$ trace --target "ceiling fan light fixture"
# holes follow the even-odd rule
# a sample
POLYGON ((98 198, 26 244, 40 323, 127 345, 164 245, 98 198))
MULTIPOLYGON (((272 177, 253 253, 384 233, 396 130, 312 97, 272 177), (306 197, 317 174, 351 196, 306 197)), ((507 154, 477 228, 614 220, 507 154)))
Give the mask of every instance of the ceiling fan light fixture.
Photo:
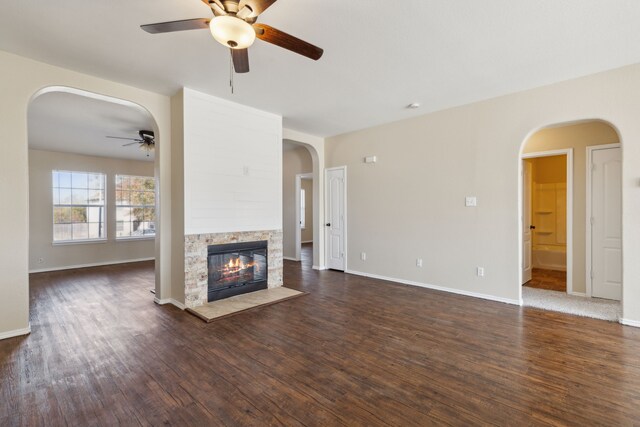
POLYGON ((147 156, 155 151, 155 144, 151 143, 144 142, 140 144, 139 149, 147 154, 147 156))
POLYGON ((218 16, 211 20, 210 24, 210 31, 215 40, 227 47, 234 49, 245 49, 251 46, 254 42, 256 38, 256 34, 254 29, 250 24, 239 18, 229 15, 218 16))

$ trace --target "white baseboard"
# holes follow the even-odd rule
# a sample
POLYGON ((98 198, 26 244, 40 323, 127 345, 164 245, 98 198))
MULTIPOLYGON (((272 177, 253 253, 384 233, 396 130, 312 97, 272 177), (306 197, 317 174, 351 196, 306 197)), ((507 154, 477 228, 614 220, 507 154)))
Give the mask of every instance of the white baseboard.
POLYGON ((297 262, 301 261, 299 260, 301 259, 295 259, 297 258, 283 256, 283 259, 286 260, 297 262))
POLYGON ((394 282, 414 286, 440 291, 489 300, 514 305, 522 306, 523 304, 522 299, 518 300, 505 298, 484 294, 435 285, 432 285, 418 282, 394 278, 373 274, 350 270, 346 270, 345 273, 394 282))
POLYGON ((30 324, 27 328, 19 329, 0 333, 0 340, 2 340, 19 336, 27 335, 31 333, 31 331, 30 324))
POLYGON ((150 257, 146 258, 143 258, 124 260, 84 264, 67 266, 57 267, 51 267, 47 268, 30 270, 29 273, 36 273, 67 270, 74 269, 94 267, 112 265, 150 261, 155 260, 155 257, 150 257))
POLYGON ((628 326, 640 328, 640 321, 628 319, 625 319, 623 318, 618 321, 622 324, 628 326))
POLYGON ((314 265, 313 264, 312 269, 321 271, 326 270, 327 270, 326 266, 320 266, 314 265))
POLYGON ((313 240, 310 240, 306 241, 301 241, 301 244, 312 243, 313 243, 313 240))
POLYGON ((162 305, 171 304, 175 306, 181 310, 185 310, 185 308, 186 308, 184 304, 176 300, 171 298, 167 299, 163 299, 161 300, 157 298, 154 298, 154 302, 159 305, 162 305))

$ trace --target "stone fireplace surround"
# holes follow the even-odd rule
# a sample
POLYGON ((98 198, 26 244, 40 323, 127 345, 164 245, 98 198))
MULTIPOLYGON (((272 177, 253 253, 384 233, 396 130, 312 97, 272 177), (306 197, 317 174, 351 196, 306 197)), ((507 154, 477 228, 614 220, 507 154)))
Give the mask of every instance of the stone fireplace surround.
POLYGON ((268 288, 275 288, 283 285, 283 257, 282 230, 269 230, 265 231, 233 232, 207 234, 185 235, 185 308, 194 308, 207 303, 208 279, 207 250, 209 245, 258 241, 268 240, 268 288))

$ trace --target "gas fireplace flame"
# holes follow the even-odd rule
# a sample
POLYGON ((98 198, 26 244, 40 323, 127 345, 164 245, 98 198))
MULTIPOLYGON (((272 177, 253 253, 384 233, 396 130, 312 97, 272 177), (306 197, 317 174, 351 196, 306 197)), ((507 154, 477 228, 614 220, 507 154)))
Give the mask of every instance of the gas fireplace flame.
POLYGON ((238 272, 255 266, 257 264, 253 261, 245 263, 239 258, 231 258, 228 263, 224 264, 220 272, 225 276, 232 274, 238 273, 238 272))

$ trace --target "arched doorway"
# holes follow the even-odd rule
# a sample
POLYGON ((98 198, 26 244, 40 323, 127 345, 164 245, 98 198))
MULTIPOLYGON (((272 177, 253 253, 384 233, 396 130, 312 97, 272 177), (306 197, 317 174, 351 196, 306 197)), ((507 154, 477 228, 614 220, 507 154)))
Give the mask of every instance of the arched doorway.
MULTIPOLYGON (((28 105, 29 185, 32 193, 30 227, 29 272, 46 271, 147 260, 159 260, 159 214, 160 208, 159 151, 154 148, 161 143, 157 122, 148 110, 136 103, 130 101, 64 86, 51 86, 40 90, 32 96, 28 105), (142 145, 130 140, 108 139, 107 136, 138 139, 142 130, 154 132, 154 146, 142 145), (126 182, 126 186, 140 184, 140 188, 121 188, 126 182), (125 193, 136 195, 135 200, 124 197, 125 193)), ((155 293, 160 294, 159 261, 155 265, 155 293)))
POLYGON ((622 157, 619 134, 611 124, 600 120, 587 120, 543 127, 531 133, 522 144, 520 159, 520 198, 519 216, 521 227, 521 291, 525 305, 529 305, 526 295, 533 295, 541 301, 535 303, 544 305, 547 298, 559 297, 562 292, 568 305, 579 306, 582 300, 578 297, 597 297, 620 301, 622 295, 621 174, 622 157), (601 154, 608 154, 602 159, 601 154))
POLYGON ((312 267, 319 270, 321 263, 321 222, 320 218, 322 195, 322 188, 320 184, 320 171, 319 158, 316 148, 309 144, 285 138, 283 142, 283 157, 293 157, 296 164, 289 167, 283 165, 285 175, 283 185, 283 213, 284 241, 285 250, 289 246, 289 254, 285 254, 285 258, 298 261, 301 259, 301 246, 305 240, 313 242, 312 247, 313 256, 312 267), (302 203, 301 196, 303 190, 305 194, 312 193, 311 206, 305 206, 305 211, 308 212, 307 218, 311 217, 311 224, 305 224, 304 231, 300 225, 302 221, 300 207, 302 203), (294 156, 286 153, 296 152, 294 156))

